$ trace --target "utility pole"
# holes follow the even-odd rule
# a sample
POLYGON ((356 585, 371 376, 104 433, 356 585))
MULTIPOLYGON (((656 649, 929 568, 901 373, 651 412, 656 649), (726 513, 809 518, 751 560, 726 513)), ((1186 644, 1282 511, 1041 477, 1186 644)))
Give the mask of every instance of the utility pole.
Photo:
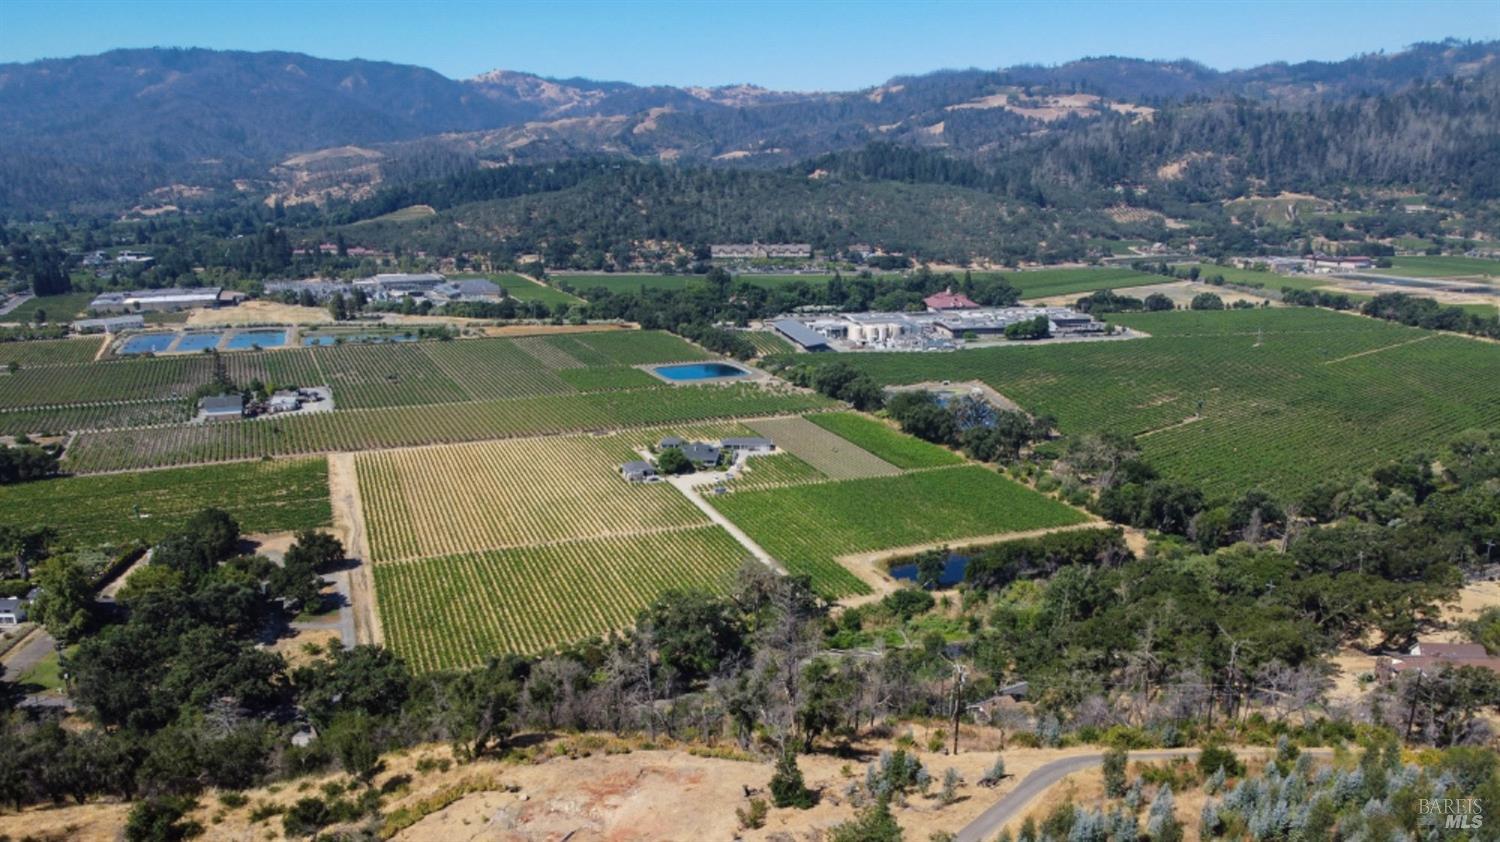
POLYGON ((954 692, 952 708, 952 741, 953 745, 952 752, 953 756, 958 755, 959 723, 962 708, 962 689, 966 679, 966 670, 962 665, 954 664, 955 671, 954 692))
POLYGON ((1404 732, 1403 739, 1409 741, 1411 731, 1413 727, 1418 700, 1421 690, 1421 685, 1423 674, 1419 669, 1416 674, 1415 683, 1412 694, 1412 701, 1409 709, 1409 713, 1404 732))

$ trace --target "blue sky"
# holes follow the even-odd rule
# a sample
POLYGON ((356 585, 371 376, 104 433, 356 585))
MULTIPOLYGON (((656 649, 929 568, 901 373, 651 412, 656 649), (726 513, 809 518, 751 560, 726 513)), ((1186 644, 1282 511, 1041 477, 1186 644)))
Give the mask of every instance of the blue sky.
POLYGON ((0 0, 0 63, 95 53, 118 47, 183 46, 302 52, 329 58, 367 58, 421 65, 458 79, 499 67, 541 74, 681 85, 749 82, 787 90, 842 90, 876 85, 892 76, 955 67, 992 68, 1021 63, 1054 64, 1089 55, 1109 54, 1162 59, 1190 58, 1221 70, 1280 60, 1335 59, 1450 36, 1474 39, 1500 38, 1500 0, 1217 2, 1107 2, 1051 0, 1047 2, 850 2, 799 0, 695 2, 395 2, 152 0, 0 0))

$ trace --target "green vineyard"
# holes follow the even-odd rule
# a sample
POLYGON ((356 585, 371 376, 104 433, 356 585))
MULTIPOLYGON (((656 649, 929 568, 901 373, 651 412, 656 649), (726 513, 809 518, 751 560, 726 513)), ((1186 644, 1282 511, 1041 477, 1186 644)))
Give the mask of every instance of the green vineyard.
POLYGON ((1151 334, 1151 339, 968 351, 952 354, 864 354, 840 356, 885 383, 980 379, 1031 411, 1053 414, 1065 435, 1104 430, 1137 435, 1148 460, 1166 475, 1200 484, 1211 494, 1258 486, 1275 494, 1292 495, 1322 479, 1354 476, 1388 460, 1438 448, 1457 431, 1500 424, 1500 401, 1473 400, 1476 384, 1500 383, 1500 346, 1328 311, 1279 308, 1238 311, 1141 314, 1111 318, 1151 334))
POLYGON ((96 336, 91 338, 35 341, 16 341, 0 343, 0 367, 8 367, 12 362, 21 367, 86 363, 93 359, 103 340, 96 336))
POLYGON ((902 433, 883 423, 862 414, 851 412, 834 412, 811 415, 808 420, 896 466, 903 469, 938 467, 960 464, 964 460, 958 455, 943 448, 902 433))
MULTIPOLYGON (((220 354, 223 373, 242 389, 257 381, 269 387, 328 385, 338 409, 375 409, 535 397, 662 386, 652 377, 629 366, 709 358, 708 354, 668 333, 620 330, 513 339, 489 338, 407 343, 353 344, 220 354)), ((186 400, 198 389, 215 381, 215 357, 206 353, 91 362, 101 339, 0 344, 0 365, 6 364, 7 345, 20 369, 13 373, 0 370, 0 413, 16 413, 0 419, 4 433, 45 433, 148 425, 184 420, 192 414, 186 400), (172 411, 149 413, 98 410, 105 403, 183 403, 172 411)))
POLYGON ((66 456, 68 470, 83 473, 333 451, 352 451, 645 426, 716 419, 793 413, 831 406, 831 402, 814 394, 772 391, 743 383, 730 386, 675 387, 365 410, 340 411, 282 418, 80 433, 66 456))
POLYGON ((47 525, 57 529, 60 541, 84 546, 137 539, 149 541, 158 539, 179 528, 186 519, 204 507, 220 507, 236 517, 245 533, 287 531, 328 525, 331 519, 326 459, 311 458, 57 479, 0 486, 0 527, 47 525))
POLYGON ((807 573, 820 593, 830 598, 868 592, 868 586, 835 559, 846 554, 898 548, 938 541, 1072 525, 1087 520, 1083 514, 980 466, 966 466, 883 477, 738 492, 713 499, 713 505, 794 573, 807 573))
POLYGON ((497 652, 538 653, 628 626, 652 599, 669 589, 692 588, 725 591, 745 559, 744 550, 719 527, 704 527, 652 534, 583 540, 543 546, 376 565, 374 571, 378 603, 386 644, 421 671, 475 666, 497 652))
POLYGON ((974 273, 975 277, 1001 277, 1012 286, 1019 290, 1023 299, 1033 299, 1075 294, 1083 295, 1100 289, 1120 289, 1163 282, 1168 279, 1125 268, 1065 268, 993 273, 974 273))

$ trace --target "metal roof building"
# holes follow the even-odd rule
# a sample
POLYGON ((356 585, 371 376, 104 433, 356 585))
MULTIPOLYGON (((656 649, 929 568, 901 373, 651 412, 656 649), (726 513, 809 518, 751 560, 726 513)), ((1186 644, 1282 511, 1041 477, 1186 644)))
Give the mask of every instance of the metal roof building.
POLYGON ((198 307, 217 307, 220 302, 221 287, 205 287, 201 288, 165 288, 103 293, 90 302, 89 309, 103 312, 127 310, 177 310, 198 307))
POLYGON ((72 328, 76 331, 82 333, 102 332, 113 333, 126 329, 136 329, 144 327, 144 318, 139 315, 126 315, 120 316, 90 319, 83 319, 72 322, 72 328))
POLYGON ((623 463, 620 470, 623 477, 629 482, 643 482, 658 475, 656 469, 650 463, 639 460, 623 463))
POLYGON ((211 396, 200 399, 198 406, 202 418, 209 419, 239 417, 243 416, 244 406, 243 397, 237 393, 225 395, 211 396))
POLYGON ((773 322, 772 326, 774 330, 807 351, 829 350, 829 344, 826 338, 801 322, 791 319, 783 319, 773 322))
POLYGON ((728 450, 743 450, 765 452, 774 450, 775 446, 771 439, 763 437, 732 437, 721 440, 721 448, 728 450))

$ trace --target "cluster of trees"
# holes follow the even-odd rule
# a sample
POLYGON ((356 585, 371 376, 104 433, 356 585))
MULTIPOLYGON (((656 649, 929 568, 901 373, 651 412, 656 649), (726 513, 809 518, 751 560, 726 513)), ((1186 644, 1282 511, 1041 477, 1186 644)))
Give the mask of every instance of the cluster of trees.
POLYGON ((799 386, 813 389, 826 396, 849 403, 858 409, 869 411, 876 411, 885 405, 885 388, 868 374, 844 362, 835 362, 827 364, 771 364, 778 375, 799 386))
POLYGON ((1007 325, 1004 331, 1004 335, 1007 340, 1027 340, 1044 339, 1050 337, 1050 321, 1046 315, 1040 315, 1032 319, 1020 321, 1007 325))
POLYGON ((1097 291, 1077 300, 1074 306, 1078 311, 1098 315, 1116 312, 1161 311, 1174 309, 1175 305, 1171 298, 1160 293, 1151 293, 1144 300, 1105 289, 1097 291))
POLYGON ((1458 306, 1444 305, 1433 299, 1401 293, 1383 293, 1359 306, 1347 294, 1322 291, 1282 288, 1282 301, 1299 306, 1320 307, 1338 310, 1352 310, 1357 307, 1365 315, 1397 322, 1413 327, 1460 332, 1482 337, 1500 338, 1500 316, 1479 314, 1458 306))
POLYGON ((1500 316, 1492 315, 1484 316, 1456 306, 1445 306, 1432 299, 1412 296, 1404 293, 1382 293, 1363 305, 1360 311, 1366 315, 1393 321, 1412 326, 1436 330, 1458 331, 1484 337, 1500 339, 1500 316))
POLYGON ((1034 418, 1018 411, 998 409, 978 395, 965 395, 943 403, 934 393, 922 390, 899 391, 886 402, 886 411, 907 433, 937 444, 959 448, 972 458, 980 461, 1009 463, 1020 459, 1024 450, 1035 442, 1049 440, 1056 420, 1045 414, 1034 418))
POLYGON ((66 270, 67 256, 56 244, 21 232, 17 237, 9 238, 8 261, 13 271, 29 288, 32 293, 38 296, 58 295, 71 291, 71 280, 66 270))
POLYGON ((56 475, 59 469, 60 446, 43 447, 32 444, 18 444, 13 446, 0 446, 0 485, 34 480, 56 475))
POLYGON ((288 706, 322 675, 319 666, 295 687, 280 656, 257 644, 266 631, 317 596, 321 574, 344 555, 338 540, 318 533, 300 533, 283 565, 239 552, 239 526, 222 511, 204 510, 155 547, 149 565, 134 572, 117 596, 117 608, 93 601, 94 573, 76 554, 59 553, 44 561, 36 574, 43 591, 35 606, 39 618, 62 644, 76 644, 77 650, 61 659, 70 694, 96 727, 77 732, 60 728, 57 718, 36 709, 7 712, 0 738, 7 748, 7 761, 0 765, 0 799, 16 804, 40 800, 85 799, 92 795, 192 795, 206 786, 241 788, 264 777, 275 764, 287 762, 284 725, 288 706))
POLYGON ((1284 286, 1281 290, 1282 301, 1291 305, 1310 307, 1320 307, 1342 311, 1353 309, 1356 305, 1349 295, 1342 293, 1337 293, 1320 290, 1303 290, 1284 286))

